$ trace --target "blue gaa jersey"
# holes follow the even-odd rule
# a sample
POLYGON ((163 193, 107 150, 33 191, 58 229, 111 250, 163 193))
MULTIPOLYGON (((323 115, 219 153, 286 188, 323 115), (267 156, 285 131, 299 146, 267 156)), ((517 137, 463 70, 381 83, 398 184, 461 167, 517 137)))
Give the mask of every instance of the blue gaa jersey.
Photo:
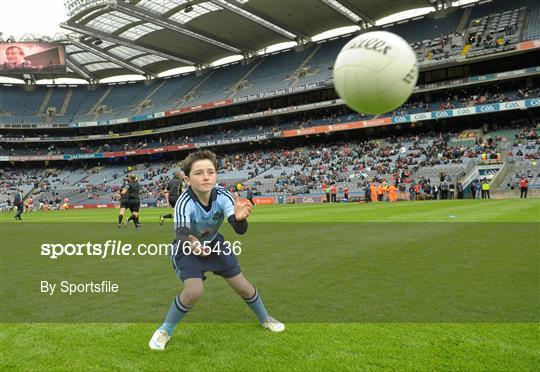
POLYGON ((185 227, 189 228, 194 236, 198 238, 201 242, 214 240, 225 218, 234 214, 234 197, 229 191, 222 187, 216 185, 211 192, 210 201, 208 206, 203 205, 190 187, 183 192, 175 205, 174 222, 175 230, 181 227, 185 227))

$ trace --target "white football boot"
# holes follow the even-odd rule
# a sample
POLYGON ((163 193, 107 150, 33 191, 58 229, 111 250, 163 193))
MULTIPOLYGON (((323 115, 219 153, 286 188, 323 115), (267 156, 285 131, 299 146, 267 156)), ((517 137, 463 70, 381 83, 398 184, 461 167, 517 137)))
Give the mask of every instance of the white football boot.
POLYGON ((276 333, 281 332, 285 330, 285 325, 277 320, 270 316, 268 316, 261 324, 264 328, 276 333))
POLYGON ((170 340, 171 336, 163 329, 159 329, 154 332, 154 333, 150 341, 149 340, 149 345, 150 349, 155 350, 164 350, 167 343, 170 340))

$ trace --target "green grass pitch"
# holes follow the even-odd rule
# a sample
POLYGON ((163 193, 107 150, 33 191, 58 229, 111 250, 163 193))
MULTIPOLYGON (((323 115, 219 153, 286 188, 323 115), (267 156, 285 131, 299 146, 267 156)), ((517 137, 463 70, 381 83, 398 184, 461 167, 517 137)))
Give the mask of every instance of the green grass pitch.
POLYGON ((159 227, 158 217, 165 209, 142 209, 142 230, 116 228, 116 210, 79 210, 24 214, 21 222, 14 221, 13 214, 0 213, 1 255, 1 321, 0 326, 1 370, 146 370, 150 371, 191 370, 244 371, 309 370, 538 370, 540 366, 540 200, 478 200, 362 204, 258 206, 253 210, 247 235, 236 237, 227 225, 222 229, 226 238, 243 243, 239 261, 245 275, 258 288, 270 313, 286 324, 286 332, 274 335, 258 326, 253 315, 221 278, 209 274, 203 297, 177 329, 165 352, 150 351, 146 344, 181 286, 166 257, 61 257, 55 260, 40 255, 39 245, 44 242, 102 242, 113 238, 136 244, 142 242, 169 242, 173 236, 171 220, 159 227), (49 296, 38 291, 41 279, 76 281, 110 279, 118 281, 123 293, 112 295, 49 296))

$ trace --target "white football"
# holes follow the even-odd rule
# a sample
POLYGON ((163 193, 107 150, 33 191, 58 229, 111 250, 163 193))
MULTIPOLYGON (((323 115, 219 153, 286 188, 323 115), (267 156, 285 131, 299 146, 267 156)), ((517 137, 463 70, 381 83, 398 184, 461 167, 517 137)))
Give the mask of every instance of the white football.
POLYGON ((359 35, 347 43, 342 49, 336 59, 333 71, 335 90, 350 108, 360 113, 376 115, 392 111, 402 105, 410 96, 418 78, 418 67, 415 53, 405 40, 398 35, 385 31, 374 31, 359 35))

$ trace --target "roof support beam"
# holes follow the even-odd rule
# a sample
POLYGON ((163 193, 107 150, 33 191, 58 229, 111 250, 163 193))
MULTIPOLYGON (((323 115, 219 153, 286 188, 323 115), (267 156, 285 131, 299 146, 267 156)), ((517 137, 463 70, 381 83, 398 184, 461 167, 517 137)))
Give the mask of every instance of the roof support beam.
MULTIPOLYGON (((296 38, 310 42, 311 38, 307 35, 304 34, 297 30, 291 29, 290 26, 287 26, 275 19, 266 14, 263 14, 249 6, 249 3, 245 4, 240 3, 232 0, 232 5, 241 9, 253 15, 282 29, 296 36, 296 38)), ((221 1, 219 4, 222 6, 221 1)), ((260 24, 264 26, 261 22, 260 24)))
POLYGON ((175 21, 162 16, 157 13, 152 12, 137 6, 122 2, 118 2, 112 5, 117 10, 131 16, 134 16, 143 20, 157 25, 162 27, 185 35, 207 43, 237 54, 240 54, 244 51, 240 48, 215 39, 211 37, 203 35, 192 30, 187 26, 175 21))
POLYGON ((77 32, 91 37, 95 37, 114 43, 151 54, 192 66, 196 65, 198 63, 203 63, 203 61, 194 61, 183 58, 155 49, 144 46, 137 42, 115 35, 110 34, 84 25, 79 25, 71 21, 59 24, 62 28, 77 32))
POLYGON ((238 3, 231 4, 225 0, 211 0, 211 2, 219 6, 237 14, 268 29, 281 35, 291 40, 296 41, 302 37, 273 23, 246 10, 238 3))
POLYGON ((452 6, 452 1, 450 0, 426 0, 427 3, 436 10, 439 10, 446 9, 452 6))
POLYGON ((88 81, 95 81, 96 79, 86 70, 68 55, 66 59, 66 65, 70 68, 76 73, 88 81))
POLYGON ((112 62, 136 73, 147 76, 151 76, 155 77, 156 76, 152 73, 129 62, 123 60, 102 49, 95 47, 79 41, 73 41, 72 44, 82 49, 92 53, 104 59, 112 62))
POLYGON ((375 20, 368 16, 353 5, 349 3, 345 0, 320 0, 324 3, 330 7, 334 10, 347 18, 357 24, 364 22, 372 24, 375 24, 375 20))

